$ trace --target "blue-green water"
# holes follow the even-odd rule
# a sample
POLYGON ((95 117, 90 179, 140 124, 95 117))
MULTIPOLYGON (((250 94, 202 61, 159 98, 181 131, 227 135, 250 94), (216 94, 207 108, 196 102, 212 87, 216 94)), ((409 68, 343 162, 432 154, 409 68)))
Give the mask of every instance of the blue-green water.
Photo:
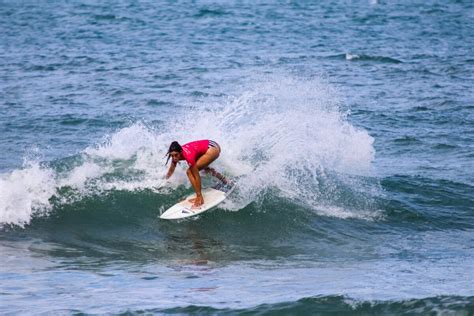
POLYGON ((474 313, 474 25, 474 7, 471 1, 430 1, 252 2, 94 2, 90 1, 54 2, 2 1, 0 9, 0 304, 4 314, 138 314, 347 314, 351 315, 446 314, 470 315, 474 313), (238 189, 222 206, 197 218, 180 222, 160 221, 159 214, 191 191, 182 165, 169 182, 164 181, 164 155, 171 140, 183 142, 204 138, 216 140, 224 150, 214 167, 237 180, 238 189))

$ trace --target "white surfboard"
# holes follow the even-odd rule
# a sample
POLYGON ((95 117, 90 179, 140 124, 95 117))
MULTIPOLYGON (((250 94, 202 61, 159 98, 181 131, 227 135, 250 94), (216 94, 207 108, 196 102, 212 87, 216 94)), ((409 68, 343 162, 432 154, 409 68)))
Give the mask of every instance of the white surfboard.
POLYGON ((186 199, 176 204, 165 211, 160 217, 162 219, 180 219, 189 217, 197 215, 209 210, 215 207, 226 199, 226 197, 235 189, 235 184, 229 186, 216 186, 213 188, 207 188, 202 191, 203 197, 205 203, 199 207, 195 208, 191 207, 194 205, 188 200, 195 197, 195 193, 190 195, 186 197, 186 199))

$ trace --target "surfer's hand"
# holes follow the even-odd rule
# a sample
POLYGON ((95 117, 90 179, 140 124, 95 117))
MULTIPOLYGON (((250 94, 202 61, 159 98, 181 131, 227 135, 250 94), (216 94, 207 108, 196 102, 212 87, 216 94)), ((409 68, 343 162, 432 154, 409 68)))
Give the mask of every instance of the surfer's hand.
POLYGON ((167 179, 169 179, 172 175, 173 174, 176 167, 176 163, 174 163, 172 162, 165 177, 167 179))

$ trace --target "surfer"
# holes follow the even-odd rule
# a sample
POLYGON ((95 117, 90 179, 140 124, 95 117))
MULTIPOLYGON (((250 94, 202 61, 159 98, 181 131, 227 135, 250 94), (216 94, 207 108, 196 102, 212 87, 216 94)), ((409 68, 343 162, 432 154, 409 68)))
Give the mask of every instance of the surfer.
POLYGON ((215 141, 209 140, 201 140, 187 143, 182 146, 176 141, 173 141, 169 147, 167 154, 167 158, 166 165, 171 158, 171 164, 166 176, 166 180, 171 177, 179 161, 184 160, 188 163, 189 168, 187 169, 186 173, 196 193, 196 198, 190 200, 194 208, 198 207, 204 204, 204 200, 201 191, 201 182, 200 171, 203 170, 207 173, 215 177, 226 185, 230 182, 225 177, 213 168, 208 166, 219 157, 221 150, 220 146, 215 141))

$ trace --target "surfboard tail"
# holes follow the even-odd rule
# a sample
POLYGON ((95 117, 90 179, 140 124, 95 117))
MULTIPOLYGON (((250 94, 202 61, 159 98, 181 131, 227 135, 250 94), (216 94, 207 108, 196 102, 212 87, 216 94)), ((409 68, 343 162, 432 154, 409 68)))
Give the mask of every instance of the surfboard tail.
POLYGON ((221 182, 214 186, 213 188, 220 191, 224 192, 226 195, 227 197, 236 187, 236 182, 232 180, 229 183, 225 184, 221 182))

